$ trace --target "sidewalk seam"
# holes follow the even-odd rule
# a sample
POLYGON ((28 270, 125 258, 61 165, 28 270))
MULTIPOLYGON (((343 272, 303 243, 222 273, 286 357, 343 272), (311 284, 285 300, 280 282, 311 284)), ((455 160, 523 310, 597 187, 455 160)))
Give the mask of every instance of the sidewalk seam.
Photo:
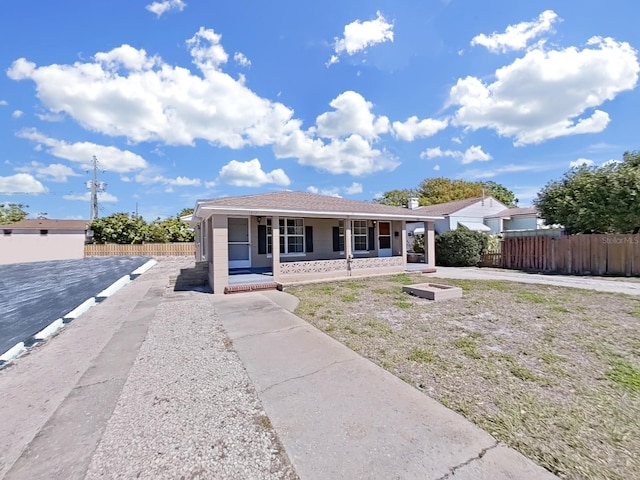
POLYGON ((232 339, 232 341, 238 340, 265 335, 284 332, 290 331, 302 327, 308 327, 308 325, 304 325, 296 325, 289 327, 280 329, 261 332, 248 334, 232 339))
POLYGON ((500 441, 496 441, 491 445, 484 448, 480 451, 478 455, 467 460, 450 468, 448 473, 436 479, 437 480, 445 480, 449 478, 455 474, 457 470, 470 464, 475 461, 479 460, 483 458, 487 452, 499 446, 500 441))

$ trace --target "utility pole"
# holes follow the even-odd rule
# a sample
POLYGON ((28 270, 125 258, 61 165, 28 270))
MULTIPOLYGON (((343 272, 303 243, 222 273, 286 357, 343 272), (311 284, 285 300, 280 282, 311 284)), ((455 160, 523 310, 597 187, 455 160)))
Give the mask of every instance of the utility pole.
POLYGON ((91 207, 90 222, 98 218, 98 192, 104 192, 106 189, 106 184, 103 182, 98 182, 97 175, 97 165, 98 161, 95 155, 93 157, 93 179, 87 182, 87 188, 89 188, 91 192, 91 207))

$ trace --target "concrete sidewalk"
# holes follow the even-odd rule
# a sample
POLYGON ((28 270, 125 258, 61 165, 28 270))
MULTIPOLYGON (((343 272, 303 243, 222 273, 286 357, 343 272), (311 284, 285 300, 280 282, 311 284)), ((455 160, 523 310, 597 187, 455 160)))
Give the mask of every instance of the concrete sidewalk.
POLYGON ((216 309, 257 391, 263 406, 278 434, 298 475, 303 479, 378 479, 519 479, 551 479, 556 477, 498 441, 465 419, 313 327, 259 293, 216 297, 216 309))
POLYGON ((609 279, 601 277, 594 277, 533 273, 502 269, 471 267, 444 267, 438 266, 436 273, 424 274, 428 277, 460 279, 511 281, 523 283, 540 284, 564 287, 568 287, 612 293, 621 293, 631 295, 640 295, 640 282, 625 281, 623 277, 613 277, 609 279))

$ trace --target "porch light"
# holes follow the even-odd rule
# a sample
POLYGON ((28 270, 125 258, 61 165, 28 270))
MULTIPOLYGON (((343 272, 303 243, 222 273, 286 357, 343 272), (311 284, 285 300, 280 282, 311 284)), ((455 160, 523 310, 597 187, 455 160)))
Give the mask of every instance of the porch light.
POLYGON ((377 225, 377 221, 376 220, 372 220, 372 223, 374 227, 377 225))
POLYGON ((257 219, 257 223, 260 224, 261 224, 262 220, 262 216, 258 216, 257 219))

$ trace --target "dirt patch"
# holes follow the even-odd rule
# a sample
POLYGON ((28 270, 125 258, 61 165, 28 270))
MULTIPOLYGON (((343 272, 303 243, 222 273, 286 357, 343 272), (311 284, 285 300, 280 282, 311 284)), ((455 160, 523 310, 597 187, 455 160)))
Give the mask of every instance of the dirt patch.
POLYGON ((401 275, 291 288, 286 290, 301 299, 297 314, 341 342, 472 421, 496 437, 562 478, 573 479, 640 479, 640 297, 550 286, 498 281, 439 279, 429 277, 429 281, 462 287, 464 298, 440 303, 414 297, 402 292, 402 285, 424 281, 419 275, 401 275))

